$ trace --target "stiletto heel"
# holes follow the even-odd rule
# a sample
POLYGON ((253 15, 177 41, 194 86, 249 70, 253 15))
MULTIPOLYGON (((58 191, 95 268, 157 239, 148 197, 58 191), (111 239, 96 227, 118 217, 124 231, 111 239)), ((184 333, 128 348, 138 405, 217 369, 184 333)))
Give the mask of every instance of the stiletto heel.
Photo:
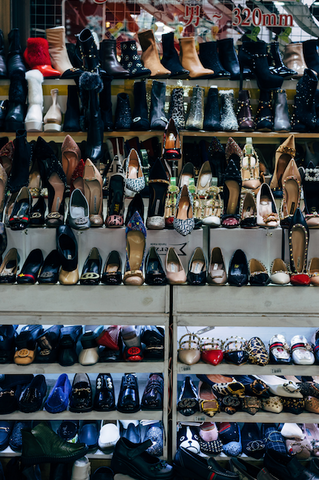
POLYGON ((19 266, 20 258, 16 248, 11 248, 7 253, 0 267, 0 283, 14 283, 16 280, 16 276, 19 266))
POLYGON ((222 218, 222 226, 230 228, 238 227, 240 219, 239 212, 239 207, 241 188, 242 185, 241 176, 232 158, 228 163, 225 173, 224 188, 224 212, 222 218))
POLYGON ((30 171, 29 178, 29 185, 28 187, 32 198, 37 198, 40 196, 41 190, 41 177, 39 169, 38 161, 36 160, 35 160, 30 171))
POLYGON ((87 159, 85 165, 84 173, 83 177, 84 183, 84 189, 85 195, 89 205, 89 210, 91 225, 93 227, 99 227, 103 225, 103 218, 102 213, 103 203, 102 178, 99 172, 95 166, 90 159, 87 159))
POLYGON ((282 228, 288 228, 291 220, 297 208, 299 208, 300 203, 301 189, 301 178, 295 160, 291 159, 282 177, 283 201, 282 200, 281 218, 282 216, 280 223, 282 228))
POLYGON ((289 229, 289 237, 290 267, 292 273, 290 281, 294 285, 310 285, 310 278, 307 272, 307 259, 309 239, 309 231, 301 210, 297 208, 291 221, 289 229))
POLYGON ((18 195, 15 200, 11 215, 9 219, 9 225, 12 230, 23 230, 28 226, 30 219, 31 206, 32 202, 30 193, 27 187, 22 187, 18 195))
POLYGON ((164 216, 165 210, 165 202, 169 185, 169 182, 164 168, 160 159, 157 159, 150 171, 149 180, 149 187, 150 197, 147 220, 146 224, 148 229, 163 229, 165 226, 165 220, 164 216))
POLYGON ((71 136, 67 135, 64 140, 61 148, 62 160, 62 164, 63 170, 66 176, 67 181, 67 185, 70 185, 73 173, 81 159, 81 152, 78 146, 71 136))
POLYGON ((138 212, 135 212, 129 222, 126 228, 126 266, 123 281, 124 285, 142 285, 144 282, 143 268, 145 252, 146 238, 146 230, 143 221, 138 212))

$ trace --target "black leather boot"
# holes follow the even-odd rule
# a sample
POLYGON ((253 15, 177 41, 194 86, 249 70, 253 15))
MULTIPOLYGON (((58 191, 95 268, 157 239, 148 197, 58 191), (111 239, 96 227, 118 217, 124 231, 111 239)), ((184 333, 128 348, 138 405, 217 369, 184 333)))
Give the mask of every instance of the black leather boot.
POLYGON ((117 61, 116 52, 116 40, 106 39, 100 43, 100 53, 101 67, 107 74, 115 79, 121 79, 129 77, 129 71, 122 67, 120 63, 117 61))
POLYGON ((260 89, 260 93, 259 102, 255 118, 255 126, 256 130, 261 131, 272 131, 274 126, 273 121, 272 101, 271 96, 271 91, 267 90, 260 89))
POLYGON ((64 120, 63 131, 67 132, 71 132, 80 131, 81 127, 80 126, 80 111, 79 102, 78 87, 75 85, 68 85, 68 89, 67 106, 65 115, 64 120))
POLYGON ((271 72, 284 78, 288 79, 298 74, 297 72, 285 66, 283 62, 279 47, 279 42, 271 42, 268 46, 268 62, 271 72))
POLYGON ((123 68, 129 72, 129 78, 147 78, 151 75, 151 71, 145 67, 144 67, 142 62, 138 54, 137 55, 137 50, 136 41, 132 40, 131 41, 121 42, 121 58, 120 62, 123 68))
POLYGON ((164 130, 168 122, 165 112, 166 87, 166 83, 158 81, 153 79, 151 94, 150 124, 150 128, 156 130, 164 130))
POLYGON ((217 40, 217 46, 219 55, 219 59, 222 66, 226 71, 230 73, 231 80, 239 80, 240 76, 240 69, 237 54, 235 50, 234 43, 232 38, 225 38, 227 39, 217 40))
POLYGON ((61 336, 60 341, 58 346, 57 359, 58 363, 63 366, 71 366, 78 361, 77 347, 77 343, 80 336, 82 332, 82 326, 70 326, 61 328, 61 336))
POLYGON ((225 70, 221 64, 218 54, 217 47, 217 41, 210 41, 212 42, 199 43, 199 58, 203 66, 214 71, 212 78, 231 78, 231 73, 225 70))
POLYGON ((183 79, 188 77, 189 71, 183 68, 179 60, 179 56, 174 46, 174 32, 170 32, 162 35, 162 39, 163 55, 161 62, 164 67, 171 72, 170 78, 176 78, 183 79))
POLYGON ((23 71, 21 72, 26 72, 26 68, 23 61, 22 53, 20 43, 20 36, 18 28, 13 28, 10 32, 8 36, 9 44, 9 48, 7 56, 7 76, 11 79, 12 74, 18 70, 23 71))
POLYGON ((76 62, 76 67, 77 67, 84 71, 99 73, 100 69, 100 59, 98 54, 98 50, 91 31, 87 28, 84 28, 78 36, 75 51, 74 59, 72 60, 76 62))
POLYGON ((114 124, 115 130, 130 130, 132 121, 132 116, 129 98, 128 94, 123 92, 117 95, 117 102, 115 114, 115 120, 114 124))
POLYGON ((5 61, 5 53, 4 42, 4 38, 2 30, 0 30, 0 78, 6 78, 7 76, 7 69, 5 61))
POLYGON ((134 83, 134 107, 132 117, 131 130, 150 130, 150 123, 148 119, 148 112, 146 96, 146 88, 145 81, 141 80, 134 83))
POLYGON ((95 164, 100 161, 103 155, 102 149, 103 139, 103 126, 102 122, 98 94, 103 90, 103 84, 100 76, 96 73, 84 72, 81 76, 79 81, 80 89, 84 91, 88 92, 88 106, 87 115, 88 123, 86 153, 86 158, 88 158, 95 164))
POLYGON ((209 89, 204 112, 204 122, 203 126, 204 130, 209 131, 221 131, 220 118, 220 113, 218 99, 218 88, 215 86, 213 86, 209 89))
POLYGON ((15 339, 16 330, 15 326, 11 325, 1 325, 0 328, 0 363, 3 364, 12 362, 14 354, 15 348, 14 337, 15 339))
POLYGON ((294 103, 294 110, 292 118, 292 130, 300 132, 314 131, 317 123, 315 105, 315 96, 317 87, 318 79, 315 73, 309 69, 305 69, 304 74, 298 82, 296 88, 296 93, 294 103))
POLYGON ((11 74, 10 78, 9 97, 9 104, 8 111, 6 117, 6 130, 9 132, 15 132, 20 129, 24 129, 24 120, 26 112, 27 83, 24 72, 18 70, 11 74))
POLYGON ((0 131, 2 132, 6 130, 6 125, 5 121, 9 104, 8 100, 7 99, 5 100, 0 100, 0 131))
POLYGON ((312 70, 318 74, 319 72, 319 57, 317 49, 319 44, 318 39, 313 39, 305 41, 302 43, 303 47, 303 52, 305 61, 308 68, 312 70))
POLYGON ((15 146, 12 164, 12 167, 8 181, 7 186, 11 193, 17 192, 24 186, 29 186, 29 168, 31 160, 32 151, 31 146, 27 141, 26 136, 26 130, 18 130, 16 133, 15 146))
POLYGON ((185 129, 185 115, 183 99, 184 92, 182 87, 178 87, 173 89, 171 96, 170 106, 168 118, 174 120, 175 125, 178 130, 185 129))
POLYGON ((102 120, 104 129, 104 131, 113 131, 114 127, 113 122, 112 110, 111 91, 111 80, 103 78, 103 89, 100 93, 99 96, 101 115, 102 120))

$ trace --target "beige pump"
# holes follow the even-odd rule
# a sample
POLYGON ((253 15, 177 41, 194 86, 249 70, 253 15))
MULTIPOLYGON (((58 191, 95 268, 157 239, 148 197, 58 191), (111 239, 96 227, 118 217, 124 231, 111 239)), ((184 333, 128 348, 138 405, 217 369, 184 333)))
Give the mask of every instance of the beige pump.
POLYGON ((154 34, 152 30, 147 30, 145 31, 138 32, 138 36, 142 49, 142 54, 141 59, 145 67, 151 70, 151 78, 167 78, 170 76, 171 72, 164 67, 161 63, 159 57, 158 51, 156 45, 154 34))
POLYGON ((60 26, 52 28, 46 29, 46 35, 49 45, 49 52, 52 66, 62 74, 67 70, 74 69, 69 59, 67 51, 65 44, 65 26, 60 26))
POLYGON ((180 46, 180 61, 184 69, 186 69, 190 71, 189 78, 210 78, 214 73, 214 71, 209 69, 204 68, 199 59, 195 46, 195 37, 184 37, 179 40, 180 46))
POLYGON ((61 110, 60 106, 57 101, 58 97, 58 89, 51 89, 52 104, 44 117, 44 131, 51 132, 60 132, 61 130, 62 117, 61 110))

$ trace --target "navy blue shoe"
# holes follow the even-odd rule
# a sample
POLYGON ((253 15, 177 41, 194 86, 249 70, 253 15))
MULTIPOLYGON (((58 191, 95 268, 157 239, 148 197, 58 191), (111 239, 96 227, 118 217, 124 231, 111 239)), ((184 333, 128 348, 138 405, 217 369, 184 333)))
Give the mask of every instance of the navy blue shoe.
POLYGON ((99 434, 96 423, 94 422, 88 421, 87 423, 83 421, 83 425, 80 429, 79 436, 79 442, 87 445, 89 449, 90 454, 91 453, 97 450, 98 446, 98 440, 99 434))
POLYGON ((60 375, 55 384, 53 388, 44 405, 45 410, 51 413, 59 413, 64 411, 68 408, 69 397, 71 390, 71 384, 66 373, 60 375))
POLYGON ((44 375, 36 375, 30 383, 23 390, 19 398, 18 405, 21 412, 28 413, 35 412, 41 409, 42 404, 47 392, 47 386, 46 381, 44 375))
POLYGON ((258 459, 262 458, 265 452, 265 443, 261 438, 261 434, 259 429, 258 424, 252 423, 245 423, 241 430, 242 444, 242 448, 243 452, 248 456, 258 459))
MULTIPOLYGON (((11 421, 0 421, 0 451, 4 450, 8 447, 12 429, 13 427, 13 422, 11 421)), ((1 472, 0 474, 0 480, 1 480, 1 472)))
POLYGON ((14 425, 9 441, 9 445, 11 449, 15 452, 21 452, 22 450, 22 432, 21 434, 22 429, 30 429, 31 427, 31 421, 19 421, 14 424, 14 425))

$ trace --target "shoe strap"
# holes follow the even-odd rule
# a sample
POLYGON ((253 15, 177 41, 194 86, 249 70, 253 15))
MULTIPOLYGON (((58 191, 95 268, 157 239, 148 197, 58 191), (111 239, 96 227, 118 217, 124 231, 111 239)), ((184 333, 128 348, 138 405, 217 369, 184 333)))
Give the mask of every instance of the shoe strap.
POLYGON ((127 451, 127 456, 130 458, 135 458, 135 457, 140 455, 144 452, 150 447, 152 446, 152 441, 149 439, 147 440, 139 445, 139 446, 131 450, 127 451))

